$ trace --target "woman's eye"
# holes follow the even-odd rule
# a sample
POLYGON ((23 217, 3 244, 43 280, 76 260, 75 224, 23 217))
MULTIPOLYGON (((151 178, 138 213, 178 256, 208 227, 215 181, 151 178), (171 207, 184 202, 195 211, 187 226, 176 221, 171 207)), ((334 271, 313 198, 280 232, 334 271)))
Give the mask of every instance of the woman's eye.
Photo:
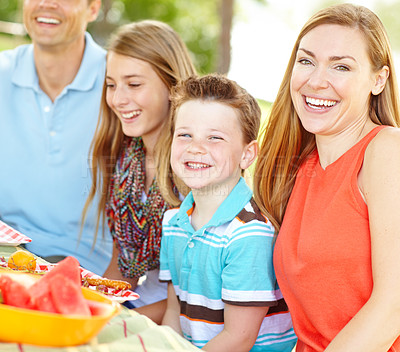
POLYGON ((343 71, 349 71, 349 68, 347 66, 343 65, 338 65, 337 67, 336 65, 336 70, 343 71))
POLYGON ((107 89, 112 88, 115 86, 113 83, 106 83, 106 87, 107 89))
POLYGON ((310 65, 313 63, 308 59, 302 58, 304 59, 299 59, 298 62, 303 65, 310 65))
POLYGON ((130 83, 129 86, 132 87, 136 88, 140 86, 142 84, 136 83, 130 83))
POLYGON ((189 138, 191 137, 191 135, 187 133, 181 133, 177 135, 178 137, 189 138))

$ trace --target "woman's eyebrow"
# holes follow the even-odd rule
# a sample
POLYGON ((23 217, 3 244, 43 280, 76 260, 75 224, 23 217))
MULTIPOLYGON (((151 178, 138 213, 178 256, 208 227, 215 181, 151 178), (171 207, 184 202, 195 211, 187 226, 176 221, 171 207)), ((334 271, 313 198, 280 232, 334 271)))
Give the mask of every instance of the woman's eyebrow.
MULTIPOLYGON (((350 59, 356 62, 356 59, 353 57, 349 55, 336 55, 334 56, 330 56, 329 59, 331 61, 338 61, 344 59, 350 59)), ((308 55, 314 58, 315 58, 315 54, 311 51, 303 48, 299 48, 298 51, 302 51, 306 53, 308 55)))

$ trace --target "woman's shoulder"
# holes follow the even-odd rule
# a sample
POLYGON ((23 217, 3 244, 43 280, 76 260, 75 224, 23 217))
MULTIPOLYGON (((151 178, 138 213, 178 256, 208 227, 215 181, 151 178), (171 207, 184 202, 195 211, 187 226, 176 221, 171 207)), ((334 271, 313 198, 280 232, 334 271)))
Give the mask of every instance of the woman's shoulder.
POLYGON ((388 126, 379 131, 375 137, 371 141, 366 151, 366 157, 369 153, 369 155, 385 153, 394 154, 400 154, 400 128, 388 126))
POLYGON ((400 160, 400 128, 388 126, 380 130, 374 138, 370 142, 365 151, 363 168, 370 171, 381 175, 389 172, 389 173, 397 169, 398 160, 400 160))

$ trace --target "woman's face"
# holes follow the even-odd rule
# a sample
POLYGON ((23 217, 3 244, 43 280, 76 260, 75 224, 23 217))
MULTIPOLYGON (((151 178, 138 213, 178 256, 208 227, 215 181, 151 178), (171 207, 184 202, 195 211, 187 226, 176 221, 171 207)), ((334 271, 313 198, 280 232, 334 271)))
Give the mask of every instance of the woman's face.
POLYGON ((329 24, 324 24, 313 29, 302 38, 297 53, 296 61, 293 69, 290 88, 293 104, 304 128, 311 133, 318 135, 327 135, 338 134, 369 119, 368 112, 370 95, 376 85, 377 74, 373 73, 366 48, 366 42, 361 32, 357 29, 344 26, 329 24))
POLYGON ((150 64, 142 60, 118 54, 111 51, 108 53, 106 77, 106 100, 108 105, 114 112, 120 120, 124 134, 131 137, 137 137, 141 136, 147 148, 154 146, 159 136, 161 130, 168 117, 169 111, 169 90, 150 64))

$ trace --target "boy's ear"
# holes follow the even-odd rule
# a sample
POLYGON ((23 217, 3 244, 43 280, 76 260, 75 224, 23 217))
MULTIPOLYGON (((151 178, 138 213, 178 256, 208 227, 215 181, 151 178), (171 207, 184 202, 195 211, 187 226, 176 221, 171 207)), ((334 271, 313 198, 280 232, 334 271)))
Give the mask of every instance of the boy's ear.
POLYGON ((259 148, 258 143, 255 139, 253 141, 246 145, 243 152, 242 158, 240 162, 240 168, 244 170, 248 168, 255 160, 258 154, 259 148))

